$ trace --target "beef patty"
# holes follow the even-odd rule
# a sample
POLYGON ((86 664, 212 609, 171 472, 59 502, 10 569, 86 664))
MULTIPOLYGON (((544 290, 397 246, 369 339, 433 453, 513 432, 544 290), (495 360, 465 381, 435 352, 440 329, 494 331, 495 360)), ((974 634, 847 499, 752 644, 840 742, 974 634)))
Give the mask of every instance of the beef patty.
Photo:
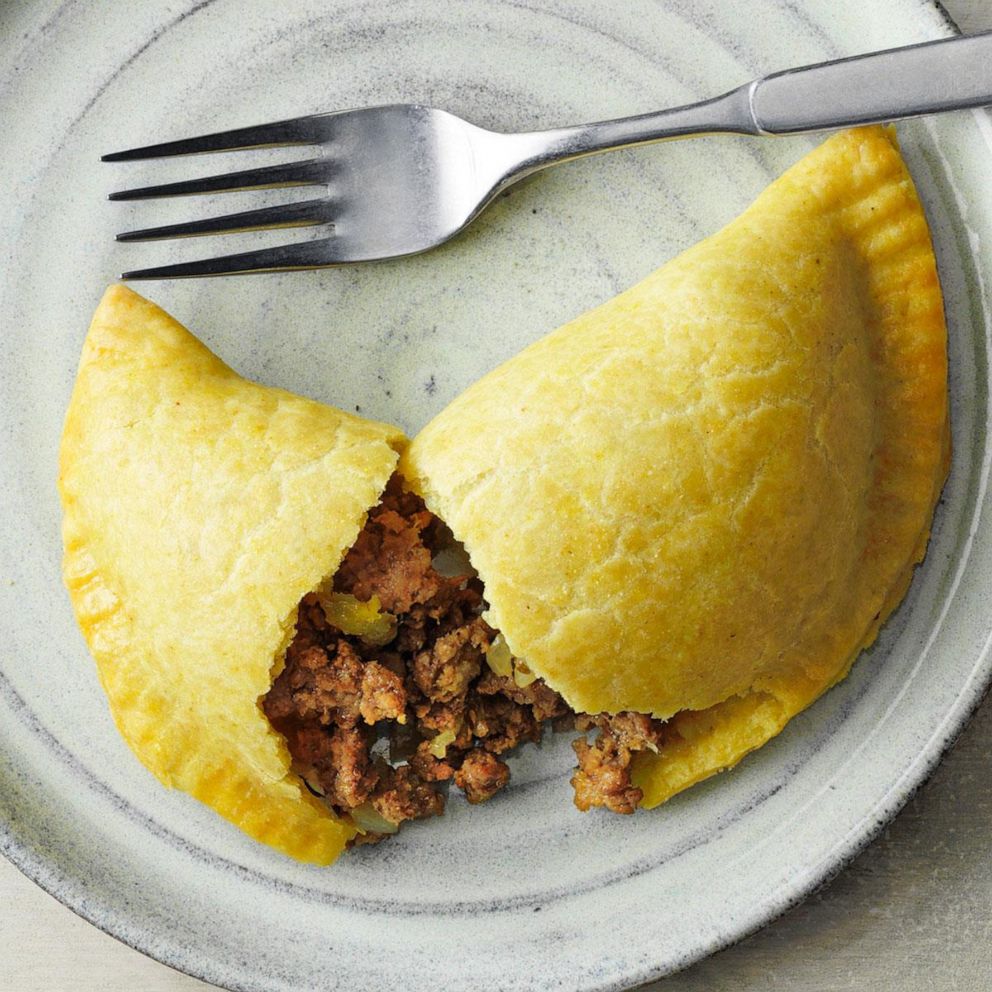
POLYGON ((583 736, 573 743, 579 763, 572 780, 577 808, 603 807, 616 813, 633 813, 643 795, 629 777, 632 752, 661 745, 665 724, 638 713, 579 715, 510 653, 500 634, 484 621, 484 588, 442 523, 394 477, 332 580, 300 602, 295 635, 286 653, 285 666, 261 703, 271 723, 285 738, 295 765, 308 787, 361 829, 353 843, 369 843, 395 831, 401 822, 443 813, 447 783, 462 789, 469 803, 485 802, 508 783, 511 771, 502 757, 525 741, 539 742, 547 725, 559 730, 599 731, 591 745, 583 736))

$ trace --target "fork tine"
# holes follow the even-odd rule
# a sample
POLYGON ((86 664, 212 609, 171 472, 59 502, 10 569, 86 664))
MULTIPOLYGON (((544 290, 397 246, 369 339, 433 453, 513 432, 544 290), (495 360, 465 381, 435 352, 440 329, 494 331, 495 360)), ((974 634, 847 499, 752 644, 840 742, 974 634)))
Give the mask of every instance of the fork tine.
POLYGON ((155 144, 103 155, 100 161, 109 162, 133 161, 157 157, 167 157, 221 151, 231 151, 279 145, 316 144, 325 141, 330 135, 332 114, 322 114, 290 119, 257 126, 244 127, 190 138, 155 144))
POLYGON ((340 256, 340 246, 336 238, 325 238, 316 240, 208 259, 125 272, 121 276, 122 280, 135 280, 181 278, 224 275, 324 267, 348 260, 340 256))
POLYGON ((167 225, 121 233, 116 236, 117 242, 136 242, 267 229, 312 226, 332 222, 332 202, 325 198, 268 207, 207 218, 192 222, 167 225))
POLYGON ((298 162, 246 170, 196 179, 139 188, 110 193, 108 199, 115 201, 135 200, 170 196, 305 185, 322 185, 326 183, 330 172, 328 162, 322 159, 311 159, 298 162))

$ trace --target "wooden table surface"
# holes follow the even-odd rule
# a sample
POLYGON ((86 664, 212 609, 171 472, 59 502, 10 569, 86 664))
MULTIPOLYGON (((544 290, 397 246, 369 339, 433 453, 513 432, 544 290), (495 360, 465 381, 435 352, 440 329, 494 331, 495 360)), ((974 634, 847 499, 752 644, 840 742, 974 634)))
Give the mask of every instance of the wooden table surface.
MULTIPOLYGON (((882 835, 831 884, 761 932, 675 976, 652 985, 643 992, 764 992, 779 989, 789 992, 988 992, 992 987, 992 699, 991 695, 933 777, 882 835)), ((0 857, 0 992, 205 992, 213 987, 178 973, 139 954, 89 925, 39 889, 0 857)), ((992 0, 945 0, 945 6, 965 31, 992 30, 992 0)))

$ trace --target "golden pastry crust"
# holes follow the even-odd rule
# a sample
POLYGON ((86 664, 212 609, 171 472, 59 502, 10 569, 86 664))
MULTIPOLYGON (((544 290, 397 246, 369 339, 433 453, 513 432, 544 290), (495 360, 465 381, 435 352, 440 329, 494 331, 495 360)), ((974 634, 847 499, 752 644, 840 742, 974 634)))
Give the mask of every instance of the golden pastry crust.
POLYGON ((619 296, 552 333, 472 386, 423 430, 401 458, 400 471, 465 545, 486 586, 490 621, 519 655, 578 711, 634 710, 674 719, 680 738, 657 755, 639 754, 635 779, 648 807, 736 761, 781 730, 787 720, 842 677, 901 598, 925 549, 933 510, 948 469, 946 332, 935 263, 924 213, 890 131, 866 127, 834 136, 774 182, 740 218, 619 296))
POLYGON ((64 511, 64 575, 77 618, 96 661, 115 721, 133 752, 165 784, 191 793, 252 836, 298 859, 325 864, 338 855, 355 829, 339 821, 290 774, 288 749, 259 708, 291 635, 299 600, 337 567, 392 473, 404 437, 398 429, 358 418, 280 390, 262 387, 239 377, 161 309, 122 286, 112 286, 102 299, 87 336, 63 432, 59 481, 64 511))

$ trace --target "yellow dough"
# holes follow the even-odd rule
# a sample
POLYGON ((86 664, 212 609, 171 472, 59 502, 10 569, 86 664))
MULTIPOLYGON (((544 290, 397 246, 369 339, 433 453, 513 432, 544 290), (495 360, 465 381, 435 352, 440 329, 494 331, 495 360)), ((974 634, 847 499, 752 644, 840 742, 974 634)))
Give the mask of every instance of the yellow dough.
POLYGON ((948 468, 946 333, 935 263, 924 213, 890 131, 870 127, 841 133, 801 160, 728 227, 682 254, 635 287, 539 341, 468 389, 421 432, 401 458, 401 472, 462 542, 485 584, 490 623, 502 631, 511 649, 581 712, 636 710, 674 719, 675 739, 658 754, 640 753, 634 776, 648 807, 736 761, 780 731, 787 721, 843 676, 901 599, 926 546, 932 513, 948 468))
POLYGON ((59 480, 64 509, 64 576, 81 627, 96 660, 117 726, 136 755, 165 784, 189 792, 257 839, 302 860, 328 864, 356 831, 308 794, 291 768, 286 745, 259 708, 292 633, 299 600, 337 567, 393 471, 403 439, 399 429, 363 420, 280 390, 261 387, 239 377, 162 310, 120 285, 106 292, 90 327, 64 428, 59 480))

